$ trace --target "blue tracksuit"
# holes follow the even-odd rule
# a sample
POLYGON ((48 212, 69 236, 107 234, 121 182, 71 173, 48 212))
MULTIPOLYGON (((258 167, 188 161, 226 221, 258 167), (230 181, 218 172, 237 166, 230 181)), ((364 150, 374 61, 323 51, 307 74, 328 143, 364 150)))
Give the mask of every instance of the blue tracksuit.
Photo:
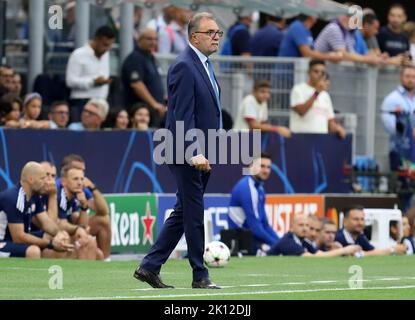
POLYGON ((267 244, 270 246, 274 245, 279 239, 279 237, 269 224, 265 209, 265 191, 262 183, 257 181, 251 176, 245 176, 233 188, 231 197, 228 220, 230 229, 239 228, 248 229, 252 231, 257 246, 263 243, 267 244))

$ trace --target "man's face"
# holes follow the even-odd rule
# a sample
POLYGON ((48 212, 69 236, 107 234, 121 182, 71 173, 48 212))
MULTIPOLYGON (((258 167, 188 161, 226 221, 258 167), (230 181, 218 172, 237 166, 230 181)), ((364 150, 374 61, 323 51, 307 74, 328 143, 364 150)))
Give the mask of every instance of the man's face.
POLYGON ((67 177, 62 177, 62 185, 67 188, 70 192, 75 194, 78 193, 82 192, 82 191, 84 187, 84 173, 82 170, 74 168, 74 169, 69 170, 67 177))
POLYGON ((55 166, 51 166, 49 163, 43 162, 41 165, 46 174, 46 179, 44 187, 42 194, 43 194, 47 193, 50 189, 51 187, 55 186, 55 182, 57 173, 56 167, 55 166))
POLYGON ((111 50, 112 47, 115 40, 116 39, 111 39, 104 37, 99 37, 95 39, 95 52, 96 56, 100 57, 110 50, 111 50))
POLYGON ((411 68, 407 68, 402 72, 401 77, 401 84, 408 90, 414 90, 415 88, 415 69, 411 68))
POLYGON ((15 74, 12 78, 12 92, 18 95, 20 95, 22 88, 21 76, 19 74, 15 74))
POLYGON ((81 115, 81 119, 82 123, 86 129, 99 129, 103 121, 102 117, 101 116, 100 111, 96 105, 92 104, 86 104, 84 108, 81 115))
POLYGON ((325 65, 321 64, 315 64, 317 65, 313 65, 309 71, 310 82, 313 83, 317 83, 320 81, 325 77, 326 73, 326 69, 325 65))
POLYGON ((366 23, 363 27, 363 28, 365 32, 365 36, 368 37, 376 36, 377 35, 379 30, 380 24, 379 20, 375 20, 370 24, 371 23, 366 23))
POLYGON ((323 227, 321 234, 321 241, 324 245, 329 247, 334 243, 335 239, 335 235, 337 231, 337 229, 335 225, 333 224, 325 224, 323 227))
POLYGON ((142 51, 147 52, 153 52, 157 48, 158 42, 158 37, 157 33, 153 30, 148 30, 143 33, 139 39, 138 44, 138 45, 142 51))
POLYGON ((271 172, 271 160, 266 158, 261 158, 255 160, 252 165, 254 167, 253 169, 254 173, 255 171, 259 172, 254 176, 258 179, 262 181, 266 181, 269 177, 271 172))
POLYGON ((269 101, 269 100, 271 96, 271 89, 266 87, 262 87, 264 88, 260 88, 254 91, 254 95, 258 102, 261 103, 269 101))
POLYGON ((388 22, 393 28, 398 29, 402 27, 402 26, 406 21, 406 15, 404 11, 400 8, 395 8, 391 9, 388 15, 388 22))
POLYGON ((304 215, 302 214, 295 218, 295 219, 293 223, 292 230, 295 235, 300 238, 305 238, 307 235, 309 231, 309 225, 308 218, 304 215))
POLYGON ((13 70, 12 68, 8 68, 2 67, 0 70, 0 85, 11 91, 13 88, 13 70))
POLYGON ((314 242, 315 241, 317 241, 320 235, 322 227, 322 223, 320 221, 309 218, 309 230, 307 236, 308 239, 314 242))
POLYGON ((210 19, 200 19, 199 29, 194 31, 191 37, 192 44, 197 48, 204 54, 208 56, 218 51, 219 47, 219 43, 220 37, 218 33, 221 31, 215 21, 210 19), (211 32, 210 36, 207 32, 211 32))
POLYGON ((41 168, 31 176, 28 180, 30 185, 33 192, 37 194, 41 194, 45 189, 45 185, 47 182, 47 177, 46 173, 43 168, 41 168))
POLYGON ((364 230, 365 227, 364 212, 363 210, 353 209, 355 210, 351 210, 348 217, 344 219, 344 227, 348 232, 352 234, 357 235, 361 234, 364 230))
POLYGON ((67 125, 69 121, 69 109, 67 105, 63 104, 55 107, 49 114, 49 119, 56 123, 59 128, 65 128, 67 125))

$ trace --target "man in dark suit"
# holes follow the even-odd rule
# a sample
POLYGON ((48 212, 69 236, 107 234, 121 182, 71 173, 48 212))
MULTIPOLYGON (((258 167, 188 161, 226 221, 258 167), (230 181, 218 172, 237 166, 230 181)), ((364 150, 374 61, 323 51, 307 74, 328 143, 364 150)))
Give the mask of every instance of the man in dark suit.
POLYGON ((188 26, 189 45, 177 58, 170 68, 167 76, 168 88, 168 107, 166 123, 166 127, 173 135, 173 154, 169 163, 169 167, 176 181, 178 189, 176 205, 173 212, 166 221, 158 239, 135 272, 134 277, 149 284, 155 288, 173 288, 162 282, 159 273, 161 267, 166 261, 184 233, 187 241, 189 262, 193 270, 193 277, 192 288, 200 288, 219 289, 210 279, 208 271, 203 262, 204 245, 204 208, 203 197, 209 177, 211 168, 209 164, 207 151, 203 150, 208 146, 208 129, 215 131, 222 128, 222 118, 220 102, 220 89, 215 77, 212 65, 208 57, 219 50, 219 40, 223 35, 212 15, 208 13, 200 13, 193 16, 188 26), (196 141, 184 141, 184 138, 177 138, 176 134, 184 130, 185 135, 190 132, 197 133, 193 136, 196 141))

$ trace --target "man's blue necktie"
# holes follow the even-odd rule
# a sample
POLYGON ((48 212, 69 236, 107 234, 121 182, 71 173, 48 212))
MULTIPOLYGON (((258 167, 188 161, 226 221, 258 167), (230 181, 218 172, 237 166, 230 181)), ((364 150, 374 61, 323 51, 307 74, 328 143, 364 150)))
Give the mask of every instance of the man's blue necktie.
POLYGON ((216 79, 212 65, 210 60, 208 58, 206 62, 208 70, 210 79, 216 96, 217 101, 220 114, 220 124, 219 128, 221 129, 223 128, 222 121, 222 115, 220 99, 219 94, 219 89, 215 79, 216 79))

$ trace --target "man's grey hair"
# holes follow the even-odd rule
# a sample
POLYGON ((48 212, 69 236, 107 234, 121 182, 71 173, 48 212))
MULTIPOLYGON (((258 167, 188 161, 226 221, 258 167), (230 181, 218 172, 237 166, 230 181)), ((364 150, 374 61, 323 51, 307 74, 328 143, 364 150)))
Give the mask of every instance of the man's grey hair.
POLYGON ((89 105, 90 104, 95 105, 98 109, 101 115, 101 117, 104 121, 105 120, 109 111, 109 106, 107 101, 103 99, 99 99, 95 98, 94 99, 90 99, 87 104, 89 105))
POLYGON ((216 20, 212 14, 207 12, 201 12, 203 13, 198 13, 193 16, 189 22, 188 27, 188 36, 190 40, 192 33, 200 29, 200 21, 204 19, 212 20, 216 21, 216 20))

